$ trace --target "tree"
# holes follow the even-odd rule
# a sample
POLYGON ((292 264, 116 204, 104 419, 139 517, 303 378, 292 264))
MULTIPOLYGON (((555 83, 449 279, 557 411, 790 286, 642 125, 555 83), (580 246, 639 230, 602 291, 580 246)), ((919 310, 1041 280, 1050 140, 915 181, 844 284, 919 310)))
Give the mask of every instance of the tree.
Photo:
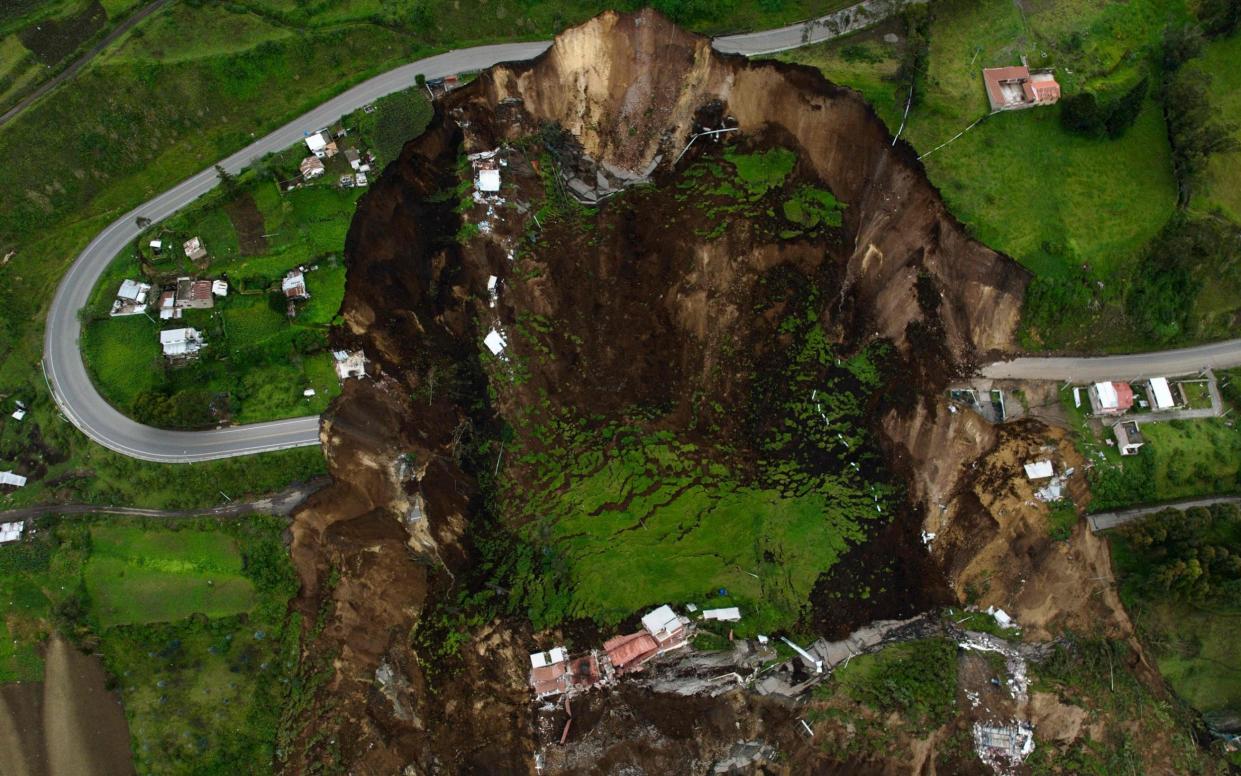
POLYGON ((1234 34, 1241 23, 1241 0, 1200 0, 1197 12, 1197 16, 1206 35, 1210 37, 1225 37, 1234 34))
POLYGON ((1198 69, 1185 69, 1177 72, 1167 81, 1164 92, 1164 110, 1172 152, 1174 173, 1179 187, 1179 203, 1182 208, 1188 205, 1193 185, 1205 170, 1212 155, 1241 149, 1234 135, 1238 125, 1221 119, 1218 111, 1209 100, 1211 77, 1198 69))
POLYGON ((1165 71, 1172 73, 1179 69, 1183 64, 1199 55, 1202 51, 1203 41, 1201 32, 1197 26, 1190 24, 1171 26, 1165 29, 1162 44, 1162 63, 1165 71))

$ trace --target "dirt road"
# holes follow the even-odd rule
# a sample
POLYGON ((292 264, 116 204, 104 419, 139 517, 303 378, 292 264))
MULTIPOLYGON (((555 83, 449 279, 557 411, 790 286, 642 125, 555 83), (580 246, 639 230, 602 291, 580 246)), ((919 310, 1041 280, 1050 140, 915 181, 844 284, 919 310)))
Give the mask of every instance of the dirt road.
POLYGON ((309 496, 329 483, 329 477, 320 477, 303 483, 297 483, 280 492, 248 501, 232 501, 224 505, 208 509, 166 510, 131 507, 106 506, 93 504, 53 504, 0 511, 0 522, 20 520, 52 514, 79 516, 97 514, 129 515, 162 518, 211 517, 242 517, 255 514, 287 516, 309 496))

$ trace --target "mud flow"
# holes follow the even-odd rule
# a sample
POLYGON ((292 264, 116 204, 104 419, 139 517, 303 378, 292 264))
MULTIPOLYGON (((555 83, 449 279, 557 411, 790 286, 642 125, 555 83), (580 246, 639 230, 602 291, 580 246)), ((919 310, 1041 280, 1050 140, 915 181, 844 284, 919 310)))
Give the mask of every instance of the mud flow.
MULTIPOLYGON (((323 439, 335 481, 297 514, 292 533, 307 632, 300 675, 315 679, 300 738, 282 753, 289 773, 335 763, 356 773, 705 772, 716 762, 745 766, 773 752, 806 750, 787 704, 742 692, 681 692, 655 673, 539 710, 526 683, 530 652, 562 643, 578 653, 596 648, 660 602, 739 605, 747 616, 712 637, 788 634, 837 640, 872 620, 905 618, 953 599, 943 561, 930 557, 920 536, 925 518, 967 489, 958 472, 996 443, 983 429, 971 435, 938 399, 950 379, 1011 345, 1027 276, 1013 261, 968 238, 940 200, 909 147, 894 141, 862 99, 806 68, 721 55, 654 12, 603 15, 565 33, 536 61, 497 66, 437 102, 435 119, 362 199, 347 241, 348 286, 334 345, 367 354, 370 377, 351 381, 324 418, 323 439)), ((689 682, 720 666, 707 660, 689 682)))

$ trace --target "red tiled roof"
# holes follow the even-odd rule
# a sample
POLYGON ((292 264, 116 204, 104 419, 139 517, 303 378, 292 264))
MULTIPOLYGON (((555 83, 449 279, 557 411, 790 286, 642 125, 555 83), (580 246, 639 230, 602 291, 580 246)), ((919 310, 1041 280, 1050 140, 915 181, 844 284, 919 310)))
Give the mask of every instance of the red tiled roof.
POLYGON ((1133 407, 1134 401, 1134 396, 1132 388, 1129 383, 1123 382, 1113 382, 1113 386, 1117 394, 1117 408, 1122 411, 1126 411, 1133 407))
POLYGON ((530 673, 530 683, 538 696, 549 693, 563 691, 569 680, 567 663, 563 662, 532 669, 530 673))
POLYGON ((642 662, 657 652, 659 647, 655 639, 645 632, 640 632, 614 638, 604 643, 604 648, 614 667, 618 670, 623 670, 631 664, 642 662))
POLYGON ((1006 104, 1000 84, 1003 81, 1023 80, 1029 78, 1029 69, 1025 66, 1012 66, 997 68, 983 68, 983 77, 989 100, 993 108, 998 108, 1006 104))

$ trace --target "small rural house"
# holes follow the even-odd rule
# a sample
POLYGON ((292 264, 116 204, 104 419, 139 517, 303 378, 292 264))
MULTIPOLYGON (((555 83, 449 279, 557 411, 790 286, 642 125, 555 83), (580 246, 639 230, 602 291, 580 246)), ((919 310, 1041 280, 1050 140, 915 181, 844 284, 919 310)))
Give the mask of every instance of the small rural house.
POLYGON ((309 150, 319 159, 330 158, 336 155, 337 151, 337 147, 335 142, 325 129, 305 137, 305 142, 309 150))
POLYGON ((207 252, 199 237, 195 236, 184 243, 183 247, 185 254, 190 260, 199 261, 207 257, 207 252))
POLYGON ((21 487, 25 486, 27 482, 26 476, 16 474, 11 471, 0 471, 0 486, 21 487))
POLYGON ((305 282, 304 274, 301 269, 296 269, 288 272, 281 281, 281 289, 286 298, 290 300, 304 300, 310 298, 305 282))
POLYGON ((341 350, 332 351, 335 370, 341 383, 350 378, 364 378, 366 374, 366 366, 367 362, 364 354, 361 350, 351 353, 341 350))
POLYGON ((25 525, 23 521, 15 521, 13 522, 0 523, 0 544, 5 544, 21 540, 25 525))
POLYGON ((1089 387, 1088 392, 1093 413, 1097 415, 1120 415, 1132 408, 1134 401, 1133 390, 1127 382, 1096 382, 1089 387))
POLYGON ((211 282, 211 291, 213 295, 222 298, 227 296, 228 290, 228 283, 223 280, 216 280, 211 282))
POLYGON ((197 354, 205 345, 200 332, 193 328, 182 328, 160 331, 160 341, 164 356, 170 359, 188 358, 197 354))
POLYGON ((146 311, 148 295, 151 289, 151 285, 137 281, 126 279, 121 283, 109 314, 114 317, 141 314, 146 311))
POLYGON ((1051 73, 1046 71, 1033 72, 1024 64, 1019 66, 992 68, 984 68, 983 79, 992 112, 1020 109, 1057 103, 1061 94, 1060 87, 1051 73))
POLYGON ((150 249, 157 255, 161 253, 163 245, 162 240, 156 239, 150 241, 149 244, 150 249))
POLYGON ((344 158, 356 172, 359 170, 362 164, 361 156, 357 150, 353 148, 349 148, 344 151, 344 158))
POLYGON ((1140 431, 1139 424, 1135 421, 1130 420, 1117 423, 1113 426, 1113 431, 1116 437, 1119 450, 1122 456, 1135 455, 1144 443, 1144 439, 1140 431))
POLYGON ((739 607, 727 607, 728 608, 705 609, 702 614, 704 620, 710 620, 734 622, 738 621, 742 618, 739 607))
POLYGON ((1160 377, 1152 378, 1148 381, 1148 395, 1154 410, 1164 410, 1171 409, 1177 406, 1167 378, 1160 377))
POLYGON ((214 307, 213 283, 209 280, 197 280, 187 277, 182 277, 177 279, 176 290, 176 307, 183 309, 205 309, 214 307))
POLYGON ((300 165, 300 172, 303 180, 308 181, 323 175, 326 170, 325 166, 319 157, 313 155, 305 158, 300 165))
POLYGON ((366 174, 362 172, 359 172, 354 175, 354 183, 355 187, 362 188, 368 186, 368 178, 366 174))
POLYGON ((1026 475, 1029 480, 1036 480, 1050 478, 1055 474, 1051 460, 1042 460, 1024 464, 1024 468, 1026 475))

